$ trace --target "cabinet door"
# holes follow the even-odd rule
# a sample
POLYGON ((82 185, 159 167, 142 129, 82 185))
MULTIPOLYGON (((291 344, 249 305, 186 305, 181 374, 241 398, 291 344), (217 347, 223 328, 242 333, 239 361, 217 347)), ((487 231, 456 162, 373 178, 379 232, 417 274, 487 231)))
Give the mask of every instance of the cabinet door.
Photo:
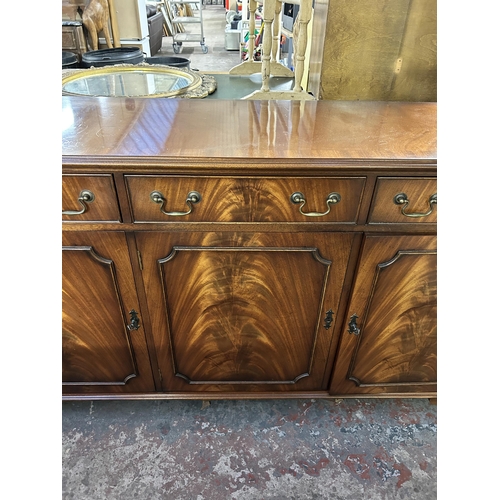
POLYGON ((421 393, 435 393, 437 381, 437 326, 436 315, 437 261, 435 236, 366 236, 356 278, 342 331, 341 341, 336 360, 330 394, 421 393))
POLYGON ((137 296, 124 233, 88 232, 64 232, 62 266, 63 274, 62 291, 63 327, 62 338, 63 394, 83 394, 147 392, 155 390, 137 296), (131 311, 136 311, 138 323, 132 320, 131 311))
POLYGON ((170 392, 217 391, 225 392, 296 391, 326 390, 334 354, 330 351, 337 310, 353 238, 353 234, 312 233, 308 234, 244 233, 137 233, 136 239, 142 258, 144 279, 149 311, 162 381, 162 390, 170 392))

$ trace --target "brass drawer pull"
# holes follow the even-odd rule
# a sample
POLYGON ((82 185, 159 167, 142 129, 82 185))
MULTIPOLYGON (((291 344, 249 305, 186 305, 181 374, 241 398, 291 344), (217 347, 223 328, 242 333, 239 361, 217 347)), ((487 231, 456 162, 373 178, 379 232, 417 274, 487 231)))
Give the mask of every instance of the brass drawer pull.
POLYGON ((73 210, 62 211, 62 215, 79 215, 85 213, 88 209, 87 203, 92 203, 95 199, 95 195, 91 191, 87 190, 82 190, 79 195, 77 200, 83 208, 79 211, 71 211, 73 210))
POLYGON ((434 205, 437 205, 437 193, 430 196, 429 201, 430 209, 425 213, 406 213, 405 210, 408 205, 410 201, 405 193, 400 193, 395 196, 393 200, 396 205, 403 205, 401 212, 403 216, 417 218, 421 217, 425 217, 429 215, 433 212, 434 205))
POLYGON ((187 215, 191 213, 193 209, 193 205, 201 201, 202 197, 198 192, 194 191, 190 192, 187 196, 186 203, 190 209, 186 212, 168 212, 164 210, 164 206, 166 202, 166 199, 161 192, 157 191, 153 191, 150 195, 151 201, 158 204, 162 204, 160 208, 161 212, 166 215, 171 216, 183 216, 187 215))
POLYGON ((327 197, 326 201, 328 209, 325 213, 314 212, 310 212, 306 213, 302 211, 302 209, 306 203, 306 200, 302 192, 294 192, 290 197, 291 202, 295 204, 301 203, 299 210, 300 213, 305 216, 314 217, 324 216, 328 214, 331 209, 331 205, 340 202, 341 198, 340 194, 336 193, 330 193, 327 197))

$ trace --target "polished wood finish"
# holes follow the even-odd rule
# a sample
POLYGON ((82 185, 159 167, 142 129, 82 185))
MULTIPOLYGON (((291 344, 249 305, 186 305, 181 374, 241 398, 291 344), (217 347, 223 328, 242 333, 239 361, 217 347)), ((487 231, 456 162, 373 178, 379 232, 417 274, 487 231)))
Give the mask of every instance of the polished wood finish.
POLYGON ((113 177, 109 174, 103 175, 62 175, 62 211, 81 211, 82 207, 78 200, 81 192, 87 190, 93 193, 95 197, 94 201, 87 204, 87 209, 84 213, 76 215, 62 215, 62 219, 68 221, 101 221, 120 222, 121 220, 117 197, 114 186, 113 177))
POLYGON ((436 236, 367 236, 361 254, 359 267, 352 291, 352 297, 346 312, 338 358, 335 367, 331 391, 338 394, 351 393, 412 392, 436 390, 437 378, 437 273, 436 236), (349 322, 354 314, 358 315, 357 323, 360 331, 357 335, 349 332, 349 322))
POLYGON ((327 328, 323 325, 327 310, 337 311, 353 238, 352 234, 310 233, 305 234, 245 233, 197 233, 141 232, 136 234, 137 245, 142 257, 144 281, 148 302, 156 306, 150 309, 153 333, 165 391, 217 391, 308 390, 325 390, 324 374, 328 366, 329 352, 336 316, 327 328))
POLYGON ((190 209, 185 200, 191 191, 197 191, 202 197, 200 202, 193 205, 192 213, 184 217, 189 221, 232 222, 336 222, 354 223, 357 219, 358 211, 365 180, 363 177, 353 178, 256 178, 210 177, 195 176, 191 177, 153 176, 126 176, 134 221, 172 221, 179 220, 179 216, 168 216, 160 211, 161 205, 152 202, 149 195, 155 191, 160 191, 167 200, 164 211, 173 211, 184 212, 190 209), (305 213, 312 212, 325 213, 328 209, 326 201, 329 194, 333 192, 338 193, 341 197, 340 201, 332 207, 327 215, 311 217, 300 213, 298 205, 291 202, 290 197, 294 192, 302 192, 307 202, 301 210, 305 213))
POLYGON ((154 384, 143 329, 129 331, 127 326, 130 322, 129 311, 136 310, 141 318, 141 312, 135 289, 125 237, 123 233, 94 232, 89 233, 65 232, 63 236, 63 257, 62 261, 63 285, 63 338, 62 342, 63 356, 63 391, 71 393, 117 393, 154 391, 154 384))
POLYGON ((436 192, 436 106, 430 103, 210 101, 82 98, 63 97, 63 116, 71 116, 63 130, 64 209, 78 209, 75 196, 92 181, 104 205, 89 204, 88 219, 76 215, 63 220, 64 274, 63 337, 64 399, 143 399, 313 397, 436 397, 436 208, 420 221, 404 216, 392 198, 401 191, 411 200, 406 211, 425 211, 428 197, 436 192), (172 216, 161 214, 160 206, 149 199, 153 189, 164 193, 166 211, 187 211, 186 196, 192 190, 203 196, 188 215, 172 216), (326 195, 337 191, 342 197, 326 216, 303 216, 289 196, 298 190, 305 195, 304 213, 327 211, 326 195), (138 311, 140 328, 129 332, 130 310, 138 311), (347 332, 353 314, 358 315, 359 336, 347 332))
POLYGON ((411 170, 412 160, 421 165, 422 172, 428 164, 434 169, 437 150, 436 129, 437 109, 434 103, 348 102, 328 101, 299 102, 293 101, 246 101, 161 99, 115 98, 108 102, 98 98, 64 96, 62 100, 63 116, 67 125, 63 130, 63 165, 78 172, 91 165, 90 171, 127 171, 131 169, 150 173, 153 166, 158 172, 173 171, 179 173, 207 170, 210 174, 225 170, 233 174, 236 166, 241 173, 252 171, 268 174, 277 171, 285 175, 291 171, 303 175, 327 171, 332 176, 331 168, 334 164, 339 171, 346 170, 359 160, 371 160, 357 163, 364 171, 395 163, 402 169, 411 170))
POLYGON ((377 180, 377 184, 375 190, 375 196, 369 220, 370 223, 437 223, 437 204, 432 208, 432 212, 428 215, 419 217, 413 217, 405 216, 401 211, 401 205, 395 204, 393 199, 399 194, 404 193, 410 202, 405 210, 406 214, 426 214, 430 209, 429 199, 437 193, 437 178, 410 178, 404 177, 394 178, 382 177, 377 180))

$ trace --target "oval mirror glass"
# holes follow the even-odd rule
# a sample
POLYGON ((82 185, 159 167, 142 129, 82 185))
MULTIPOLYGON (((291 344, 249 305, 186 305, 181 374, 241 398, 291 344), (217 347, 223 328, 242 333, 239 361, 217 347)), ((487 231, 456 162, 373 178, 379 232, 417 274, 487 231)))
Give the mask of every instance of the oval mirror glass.
POLYGON ((72 95, 102 97, 168 97, 180 95, 197 88, 203 83, 200 76, 187 70, 182 70, 166 66, 146 66, 132 65, 130 66, 112 66, 70 71, 63 75, 62 88, 63 95, 72 95))

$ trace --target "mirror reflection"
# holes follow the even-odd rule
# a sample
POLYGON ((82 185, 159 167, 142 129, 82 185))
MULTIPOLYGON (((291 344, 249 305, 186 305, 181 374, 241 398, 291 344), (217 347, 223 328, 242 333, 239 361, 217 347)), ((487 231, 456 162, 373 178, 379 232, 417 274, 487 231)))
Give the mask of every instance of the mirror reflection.
POLYGON ((135 69, 134 71, 117 70, 113 72, 101 70, 90 71, 88 75, 83 72, 77 78, 68 78, 67 82, 63 82, 63 93, 91 96, 114 97, 131 97, 160 95, 165 96, 178 94, 190 87, 194 83, 192 75, 165 71, 152 71, 135 69))

